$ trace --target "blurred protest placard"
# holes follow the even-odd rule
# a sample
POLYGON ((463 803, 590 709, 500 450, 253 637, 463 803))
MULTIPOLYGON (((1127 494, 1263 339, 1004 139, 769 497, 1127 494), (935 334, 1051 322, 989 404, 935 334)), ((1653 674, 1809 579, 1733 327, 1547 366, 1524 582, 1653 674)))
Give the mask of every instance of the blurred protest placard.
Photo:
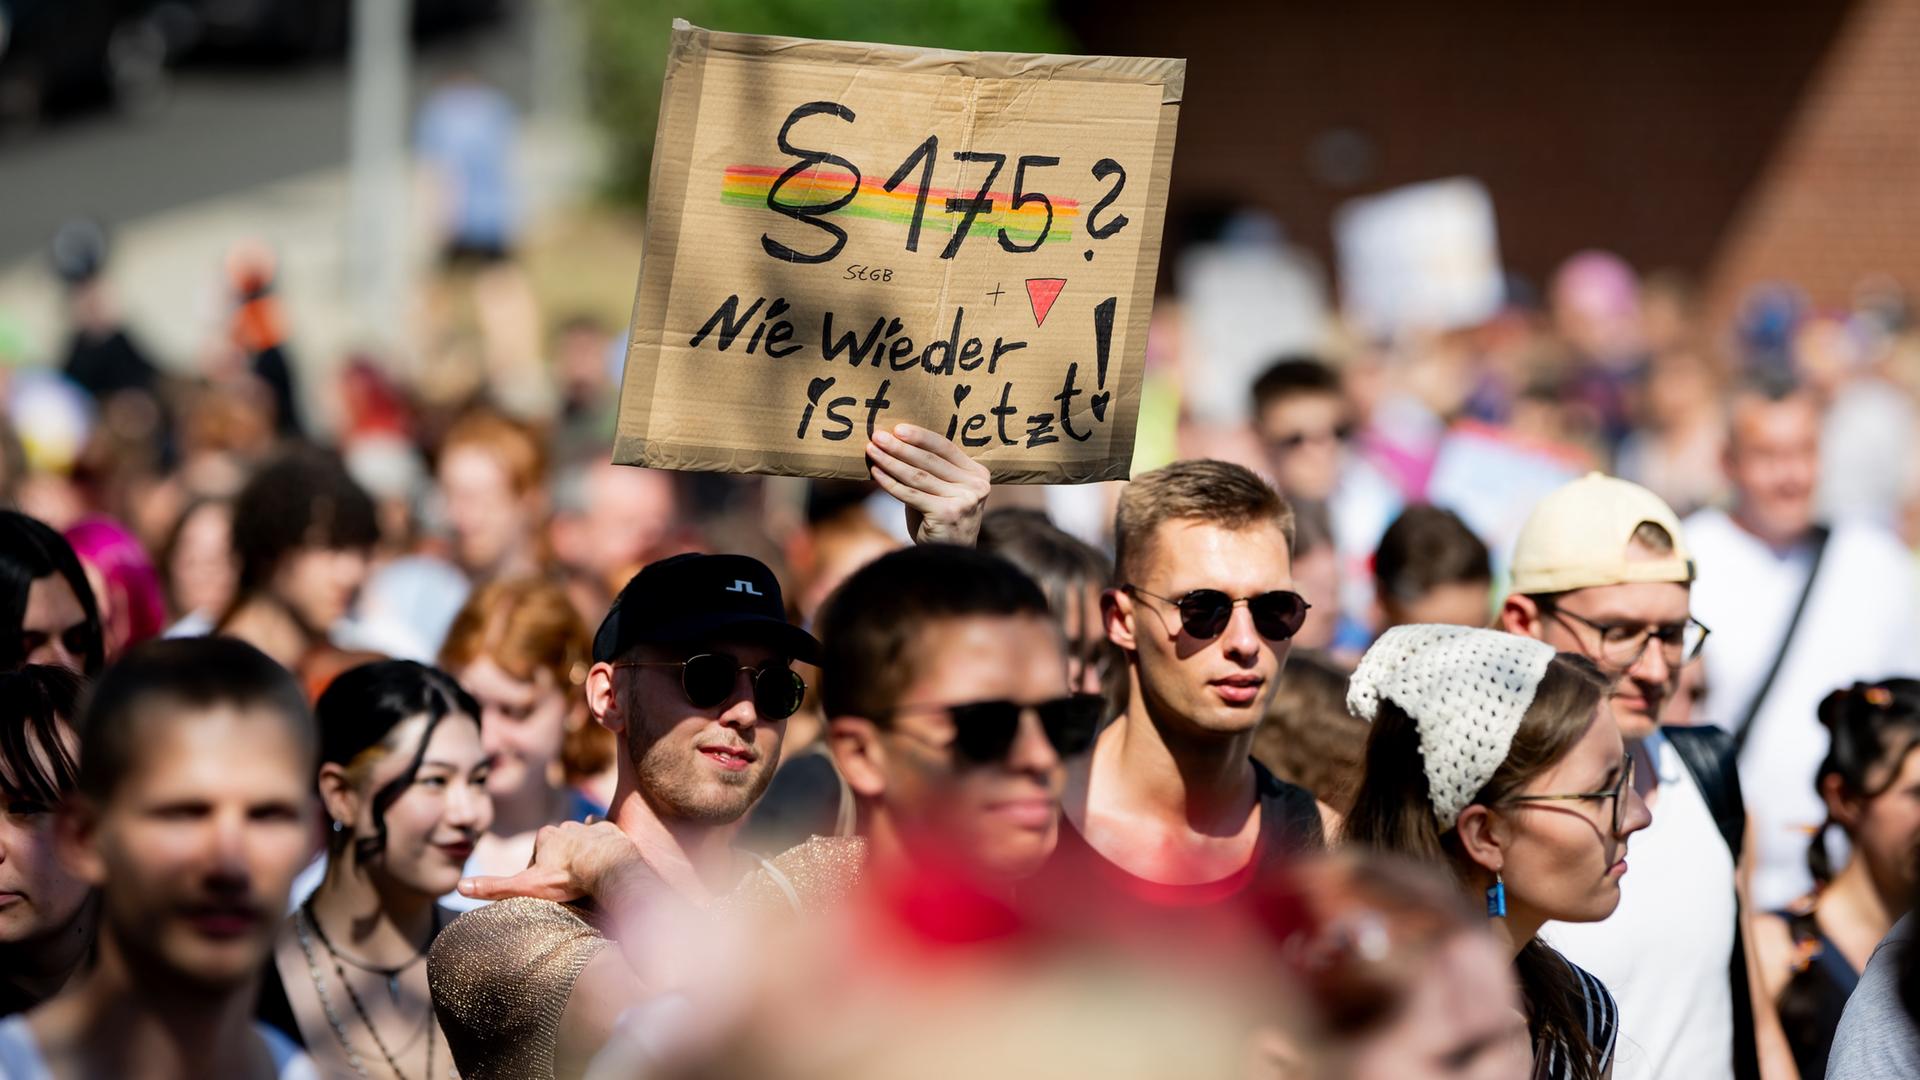
POLYGON ((1127 476, 1184 67, 1181 60, 978 53, 716 33, 675 21, 652 173, 645 250, 630 334, 614 461, 655 467, 864 478, 863 442, 873 430, 907 420, 946 435, 989 467, 996 482, 1083 482, 1127 476))
POLYGON ((1335 214, 1334 227, 1343 310, 1355 327, 1372 336, 1391 339, 1407 332, 1455 329, 1475 325, 1494 315, 1502 302, 1503 288, 1492 201, 1482 184, 1472 179, 1456 178, 1412 185, 1346 202, 1335 214))

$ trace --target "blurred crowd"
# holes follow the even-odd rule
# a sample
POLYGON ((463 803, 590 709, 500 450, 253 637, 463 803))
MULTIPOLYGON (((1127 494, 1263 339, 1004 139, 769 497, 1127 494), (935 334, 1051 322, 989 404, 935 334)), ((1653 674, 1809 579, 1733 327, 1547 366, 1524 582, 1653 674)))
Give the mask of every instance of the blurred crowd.
POLYGON ((1241 373, 1214 362, 1191 277, 1161 292, 1131 484, 1003 489, 938 434, 909 427, 875 437, 870 482, 667 473, 610 465, 626 328, 542 305, 521 261, 511 195, 486 166, 511 123, 482 91, 454 87, 423 120, 422 152, 465 177, 405 355, 308 356, 291 334, 270 246, 236 246, 223 267, 224 325, 195 357, 154 357, 119 313, 110 236, 87 221, 62 226, 48 248, 68 319, 61 350, 35 354, 0 321, 0 917, 0 1076, 772 1076, 1787 1077, 1915 1075, 1920 969, 1905 942, 1920 873, 1920 664, 1914 552, 1920 541, 1920 327, 1895 284, 1870 280, 1840 309, 1770 287, 1713 321, 1686 280, 1583 251, 1473 325, 1380 338, 1329 328, 1241 373))

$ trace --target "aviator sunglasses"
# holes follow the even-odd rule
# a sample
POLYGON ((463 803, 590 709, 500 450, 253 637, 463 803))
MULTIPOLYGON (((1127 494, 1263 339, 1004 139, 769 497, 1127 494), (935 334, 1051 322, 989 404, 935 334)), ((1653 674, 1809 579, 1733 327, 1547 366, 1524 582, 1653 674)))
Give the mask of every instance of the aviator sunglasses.
POLYGON ((677 667, 681 669, 681 685, 687 699, 695 707, 705 709, 718 706, 733 696, 740 671, 750 672, 755 708, 761 717, 771 720, 786 719, 798 711, 806 691, 806 683, 801 676, 783 663, 770 662, 757 668, 745 666, 735 656, 725 653, 702 653, 681 661, 627 661, 616 663, 614 667, 677 667))
POLYGON ((1006 700, 979 701, 957 704, 932 704, 905 706, 894 710, 894 715, 917 712, 945 712, 950 716, 956 732, 952 745, 960 757, 973 764, 989 764, 1005 760, 1017 736, 1022 713, 1030 708, 1036 712, 1049 742, 1062 759, 1084 753, 1093 743, 1102 714, 1103 699, 1097 695, 1076 694, 1028 705, 1006 700))
POLYGON ((1245 598, 1234 598, 1219 590, 1207 589, 1194 590, 1177 599, 1160 596, 1133 585, 1127 585, 1122 588, 1133 595, 1146 597, 1173 605, 1179 612, 1182 629, 1196 639, 1209 640, 1222 634, 1231 618, 1234 607, 1243 603, 1247 605, 1257 632, 1270 641, 1288 641, 1300 630, 1311 606, 1298 593, 1290 591, 1272 591, 1245 598))

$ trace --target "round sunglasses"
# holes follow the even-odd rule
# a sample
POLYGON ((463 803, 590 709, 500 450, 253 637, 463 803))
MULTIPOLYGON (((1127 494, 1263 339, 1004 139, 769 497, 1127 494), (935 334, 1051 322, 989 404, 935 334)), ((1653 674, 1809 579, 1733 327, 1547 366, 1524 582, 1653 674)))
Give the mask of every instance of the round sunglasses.
POLYGON ((770 662, 757 668, 744 665, 734 655, 716 652, 699 654, 682 661, 626 661, 615 663, 613 667, 680 667, 682 689, 689 702, 697 708, 712 708, 729 700, 735 694, 739 672, 750 673, 754 706, 761 717, 772 720, 786 719, 798 711, 804 699, 807 685, 801 676, 783 663, 770 662))
POLYGON ((1231 618, 1234 607, 1246 603, 1257 632, 1264 638, 1274 641, 1288 641, 1301 629, 1311 605, 1298 593, 1290 591, 1272 591, 1245 598, 1234 598, 1222 591, 1211 589, 1194 590, 1177 599, 1160 596, 1133 585, 1125 585, 1122 589, 1137 597, 1142 596, 1173 605, 1178 611, 1183 631, 1196 639, 1210 640, 1223 633, 1231 618))
POLYGON ((1075 694, 1029 705, 1007 700, 991 700, 951 704, 933 703, 896 707, 892 715, 920 712, 946 712, 956 728, 952 746, 960 757, 971 764, 989 764, 1005 760, 1017 737, 1022 713, 1029 708, 1036 712, 1049 743, 1063 759, 1089 750, 1097 733, 1105 701, 1098 695, 1075 694))

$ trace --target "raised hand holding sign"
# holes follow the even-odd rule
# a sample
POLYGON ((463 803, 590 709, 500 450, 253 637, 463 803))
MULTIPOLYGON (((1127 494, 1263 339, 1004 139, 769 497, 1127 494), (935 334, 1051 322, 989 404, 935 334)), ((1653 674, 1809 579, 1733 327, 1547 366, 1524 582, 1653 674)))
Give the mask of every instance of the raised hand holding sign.
POLYGON ((630 340, 615 461, 663 467, 841 477, 873 476, 906 504, 923 539, 968 536, 978 509, 965 507, 988 473, 995 482, 1071 482, 1123 478, 1129 464, 1184 62, 1175 60, 987 54, 718 34, 676 22, 650 199, 647 242, 630 340), (918 441, 895 430, 902 423, 936 438, 918 441))

